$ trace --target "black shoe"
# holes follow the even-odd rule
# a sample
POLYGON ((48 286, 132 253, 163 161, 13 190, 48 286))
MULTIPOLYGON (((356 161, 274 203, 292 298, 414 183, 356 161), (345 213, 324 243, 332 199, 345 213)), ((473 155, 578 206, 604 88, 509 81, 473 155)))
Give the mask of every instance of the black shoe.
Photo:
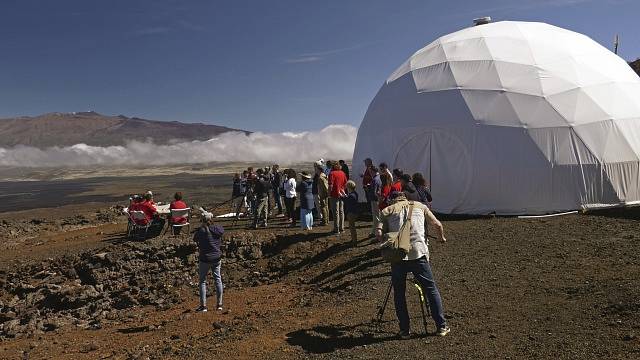
POLYGON ((207 312, 208 310, 206 306, 200 306, 194 311, 199 312, 207 312))
POLYGON ((409 331, 399 331, 396 335, 396 337, 400 340, 407 340, 411 338, 411 336, 409 331))

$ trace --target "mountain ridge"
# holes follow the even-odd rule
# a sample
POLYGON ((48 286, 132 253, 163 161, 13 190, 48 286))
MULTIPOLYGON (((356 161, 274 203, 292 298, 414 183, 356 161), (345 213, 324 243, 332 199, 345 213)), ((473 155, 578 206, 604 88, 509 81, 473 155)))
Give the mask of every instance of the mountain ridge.
POLYGON ((93 111, 65 113, 54 112, 35 116, 24 116, 0 119, 0 147, 6 148, 21 145, 45 148, 56 146, 70 146, 81 143, 94 146, 107 146, 124 145, 132 140, 143 141, 152 141, 158 144, 168 144, 179 141, 207 140, 226 132, 242 132, 246 134, 251 132, 222 126, 199 123, 185 123, 177 121, 159 121, 121 115, 103 115, 93 111))
POLYGON ((640 76, 640 58, 639 58, 634 61, 630 62, 629 63, 630 67, 640 76))

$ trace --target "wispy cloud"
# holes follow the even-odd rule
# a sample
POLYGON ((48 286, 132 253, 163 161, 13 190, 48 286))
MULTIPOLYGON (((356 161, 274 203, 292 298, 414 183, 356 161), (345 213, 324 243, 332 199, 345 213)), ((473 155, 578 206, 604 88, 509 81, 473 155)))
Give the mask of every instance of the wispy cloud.
POLYGON ((141 36, 163 35, 172 32, 182 30, 197 32, 204 31, 205 27, 189 21, 183 19, 174 22, 169 25, 153 26, 138 29, 133 32, 134 35, 141 36))
POLYGON ((320 61, 324 59, 323 57, 317 56, 300 56, 292 58, 286 59, 285 58, 285 62, 290 64, 303 63, 308 63, 320 61))
POLYGON ((171 30, 171 28, 163 26, 158 26, 154 27, 148 27, 139 29, 135 31, 134 32, 135 35, 142 36, 157 35, 169 33, 171 30))
POLYGON ((308 63, 316 62, 324 60, 330 56, 363 48, 374 43, 372 42, 367 42, 348 47, 332 49, 321 51, 304 53, 285 59, 284 62, 289 64, 308 63))

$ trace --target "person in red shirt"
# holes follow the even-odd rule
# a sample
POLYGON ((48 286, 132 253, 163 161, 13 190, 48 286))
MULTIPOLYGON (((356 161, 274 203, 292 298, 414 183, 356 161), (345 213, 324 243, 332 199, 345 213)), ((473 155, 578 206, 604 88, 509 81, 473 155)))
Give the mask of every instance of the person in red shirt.
POLYGON ((385 208, 390 204, 389 199, 390 194, 393 192, 393 188, 391 175, 387 172, 382 172, 380 176, 382 184, 379 196, 378 195, 379 203, 379 209, 381 210, 385 208))
MULTIPOLYGON (((144 211, 142 210, 142 206, 143 198, 142 197, 138 195, 133 195, 132 200, 128 209, 129 214, 134 211, 144 211)), ((131 221, 132 221, 139 225, 146 225, 149 221, 145 219, 139 220, 133 219, 133 217, 130 217, 131 221)))
POLYGON ((147 222, 151 221, 157 214, 157 210, 155 204, 153 200, 153 195, 149 190, 144 196, 144 201, 138 206, 141 207, 137 210, 140 210, 144 212, 146 217, 147 222))
POLYGON ((151 191, 147 191, 144 196, 144 201, 149 203, 151 205, 155 207, 156 205, 153 199, 153 194, 151 191))
POLYGON ((328 178, 330 198, 330 202, 334 215, 334 233, 338 234, 344 231, 344 213, 343 198, 347 196, 346 189, 347 178, 345 173, 343 172, 339 163, 335 162, 328 178))
POLYGON ((403 171, 399 169, 394 169, 393 172, 393 178, 397 180, 392 184, 392 191, 401 192, 403 191, 402 186, 401 179, 403 175, 403 171))
MULTIPOLYGON (((176 192, 174 196, 174 201, 170 203, 169 209, 184 209, 188 208, 187 204, 183 201, 183 194, 180 192, 176 192)), ((180 217, 171 217, 170 219, 170 223, 173 224, 184 224, 187 222, 187 218, 182 216, 180 217)))
POLYGON ((134 197, 133 202, 129 208, 129 212, 138 211, 142 211, 145 215, 145 219, 131 219, 138 225, 147 225, 151 221, 152 221, 157 211, 153 202, 148 199, 148 194, 143 197, 134 197))

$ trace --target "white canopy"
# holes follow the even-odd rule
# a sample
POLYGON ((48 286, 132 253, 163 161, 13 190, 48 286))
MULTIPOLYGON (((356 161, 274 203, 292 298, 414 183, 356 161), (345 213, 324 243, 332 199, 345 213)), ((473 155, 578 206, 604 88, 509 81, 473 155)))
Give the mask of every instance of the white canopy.
POLYGON ((442 37, 415 53, 388 78, 370 105, 359 129, 353 161, 355 173, 363 173, 365 158, 372 158, 375 164, 386 161, 390 167, 403 169, 407 173, 422 172, 431 184, 434 210, 444 213, 471 214, 542 214, 569 210, 628 204, 639 201, 640 117, 640 79, 625 61, 586 36, 543 23, 515 22, 498 22, 464 29, 442 37))

